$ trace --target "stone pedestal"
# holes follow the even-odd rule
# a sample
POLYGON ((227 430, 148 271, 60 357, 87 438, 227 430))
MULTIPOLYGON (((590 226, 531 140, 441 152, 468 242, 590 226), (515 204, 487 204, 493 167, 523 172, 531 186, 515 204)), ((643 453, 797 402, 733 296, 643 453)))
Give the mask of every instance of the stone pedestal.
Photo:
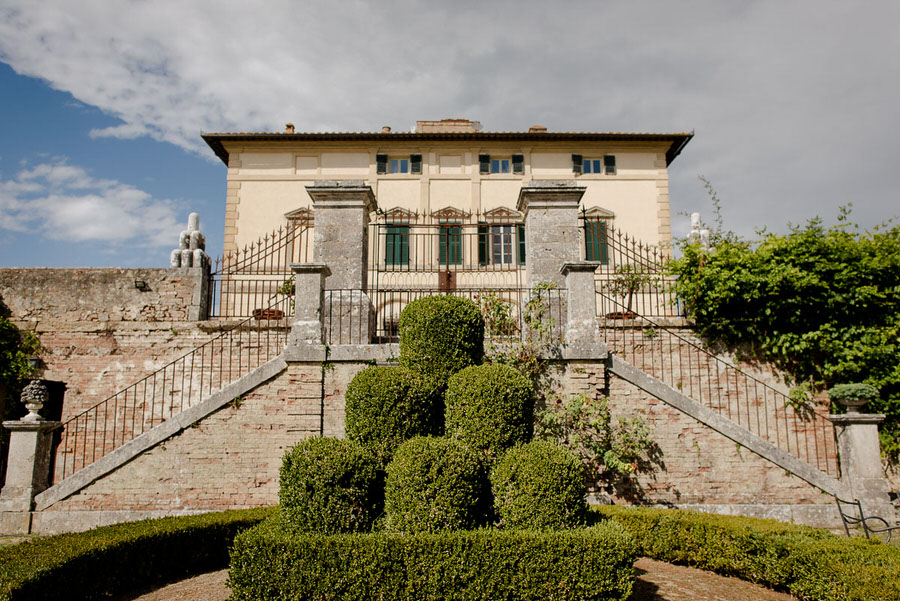
POLYGON ((361 181, 318 181, 306 188, 312 200, 315 216, 314 239, 314 263, 328 265, 333 274, 327 283, 327 290, 349 289, 365 290, 367 286, 368 234, 369 214, 376 210, 377 206, 372 189, 361 181))
POLYGON ((324 343, 323 314, 324 292, 326 279, 332 273, 327 265, 316 263, 295 263, 290 265, 294 274, 295 292, 294 305, 294 319, 288 341, 288 346, 301 346, 320 345, 324 343))
POLYGON ((368 280, 368 235, 369 215, 378 208, 372 189, 361 181, 319 181, 306 189, 312 199, 315 216, 314 241, 314 261, 329 266, 332 274, 325 283, 326 292, 322 313, 324 320, 326 342, 333 344, 369 344, 371 337, 373 307, 366 292, 368 280))
POLYGON ((521 189, 516 209, 525 214, 526 260, 526 277, 529 288, 541 282, 554 282, 561 286, 565 286, 565 278, 560 271, 562 264, 580 262, 582 258, 583 235, 578 223, 579 205, 586 188, 577 186, 574 181, 534 181, 521 189))
POLYGON ((894 509, 889 496, 890 487, 883 475, 882 469, 878 431, 878 424, 884 421, 885 416, 878 414, 864 414, 852 411, 841 415, 829 415, 828 419, 834 423, 836 429, 841 468, 841 476, 854 498, 860 500, 866 513, 881 516, 893 525, 895 521, 894 509))
POLYGON ((604 359, 607 354, 607 348, 601 337, 596 312, 596 299, 594 273, 599 264, 590 262, 566 262, 558 272, 565 278, 565 285, 567 292, 567 319, 564 331, 564 357, 568 359, 604 359))
POLYGON ((30 526, 30 517, 29 513, 32 509, 34 496, 49 487, 51 453, 51 431, 59 427, 60 421, 5 421, 2 426, 11 432, 7 464, 6 480, 0 496, 0 531, 4 534, 28 534, 30 526))

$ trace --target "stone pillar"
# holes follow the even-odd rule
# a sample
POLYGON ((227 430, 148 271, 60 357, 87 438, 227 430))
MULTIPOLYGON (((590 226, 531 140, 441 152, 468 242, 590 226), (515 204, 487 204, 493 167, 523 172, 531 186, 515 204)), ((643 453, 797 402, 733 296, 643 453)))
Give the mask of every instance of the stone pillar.
POLYGON ((894 509, 890 499, 890 487, 883 475, 878 430, 878 426, 886 417, 881 414, 861 414, 854 407, 850 407, 846 414, 828 416, 829 420, 835 425, 840 456, 841 478, 855 499, 860 500, 866 512, 883 517, 893 526, 895 519, 894 509))
POLYGON ((30 412, 23 420, 3 422, 3 426, 11 433, 10 437, 5 485, 0 493, 0 534, 27 534, 30 530, 30 512, 33 507, 34 496, 49 487, 51 455, 51 432, 60 426, 60 422, 44 420, 38 413, 48 398, 46 386, 40 380, 32 380, 22 393, 22 398, 30 412))
POLYGON ((378 208, 371 187, 358 180, 344 181, 318 181, 306 188, 312 200, 315 216, 314 239, 314 263, 327 265, 333 274, 327 283, 327 290, 347 289, 365 290, 367 286, 368 236, 369 214, 378 208))
POLYGON ((596 311, 596 298, 594 273, 599 264, 593 262, 566 262, 559 271, 560 275, 565 278, 565 285, 567 297, 567 306, 564 339, 564 358, 569 359, 605 359, 607 355, 607 348, 601 337, 596 311))
POLYGON ((374 309, 366 293, 368 281, 368 235, 369 215, 378 208, 372 188, 358 180, 342 181, 318 181, 306 188, 312 200, 315 216, 314 239, 314 263, 327 265, 333 275, 327 280, 323 311, 324 322, 329 329, 326 333, 333 344, 366 344, 370 343, 374 309))
POLYGON ((566 278, 559 272, 564 263, 574 263, 582 261, 583 234, 578 222, 579 204, 586 188, 576 185, 574 181, 533 181, 521 188, 516 208, 525 215, 526 256, 526 277, 529 288, 541 282, 554 282, 563 287, 566 278))
POLYGON ((324 340, 323 315, 323 304, 326 278, 331 275, 331 271, 327 265, 315 263, 294 263, 290 265, 294 275, 295 292, 294 303, 294 319, 287 346, 303 347, 323 344, 324 340))

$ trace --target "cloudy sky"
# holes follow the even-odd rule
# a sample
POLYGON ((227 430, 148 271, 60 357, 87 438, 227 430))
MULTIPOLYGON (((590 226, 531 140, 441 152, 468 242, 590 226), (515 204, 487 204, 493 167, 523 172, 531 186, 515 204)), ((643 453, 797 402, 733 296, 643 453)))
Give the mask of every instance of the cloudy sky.
MULTIPOLYGON (((200 131, 280 131, 290 121, 301 131, 378 131, 383 124, 406 130, 418 120, 458 117, 480 120, 487 130, 523 130, 536 123, 557 131, 697 132, 694 139, 670 169, 673 212, 711 211, 699 175, 709 177, 721 197, 726 226, 748 236, 761 225, 780 232, 817 214, 833 223, 839 206, 853 202, 855 220, 868 227, 900 214, 900 170, 896 151, 900 127, 900 2, 793 1, 675 2, 670 0, 617 2, 382 2, 0 0, 0 266, 163 266, 189 211, 199 211, 212 255, 220 253, 226 171, 201 140, 200 131)), ((675 234, 687 231, 687 217, 675 217, 675 234)))

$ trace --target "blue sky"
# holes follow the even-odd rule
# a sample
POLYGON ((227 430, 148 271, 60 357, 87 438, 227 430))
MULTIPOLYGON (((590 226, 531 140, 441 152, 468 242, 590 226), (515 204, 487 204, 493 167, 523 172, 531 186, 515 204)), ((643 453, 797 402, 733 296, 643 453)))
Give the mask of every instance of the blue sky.
POLYGON ((709 177, 721 196, 726 226, 750 237, 761 225, 778 232, 818 214, 833 223, 839 206, 853 202, 855 219, 868 228, 900 213, 896 142, 900 129, 900 35, 900 3, 886 0, 854 3, 833 0, 720 2, 714 1, 569 2, 563 5, 524 1, 431 3, 412 0, 328 3, 185 0, 0 0, 0 266, 164 266, 190 211, 199 211, 210 255, 220 254, 226 170, 200 139, 200 131, 280 131, 290 121, 301 131, 379 131, 383 124, 406 130, 418 120, 463 117, 481 121, 487 130, 525 130, 536 123, 557 131, 696 131, 696 136, 670 169, 674 232, 684 235, 689 221, 676 213, 700 210, 710 222, 710 204, 698 175, 709 177))

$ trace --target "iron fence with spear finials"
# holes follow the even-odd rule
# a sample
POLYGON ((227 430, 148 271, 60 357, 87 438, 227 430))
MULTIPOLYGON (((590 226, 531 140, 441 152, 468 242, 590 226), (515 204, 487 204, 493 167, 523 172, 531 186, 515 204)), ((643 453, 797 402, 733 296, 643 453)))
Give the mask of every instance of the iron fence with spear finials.
POLYGON ((214 318, 273 318, 263 313, 274 295, 288 293, 291 286, 291 263, 308 262, 312 255, 312 240, 313 222, 311 213, 306 212, 298 217, 292 218, 283 226, 253 243, 228 253, 214 262, 209 289, 209 317, 214 318))

